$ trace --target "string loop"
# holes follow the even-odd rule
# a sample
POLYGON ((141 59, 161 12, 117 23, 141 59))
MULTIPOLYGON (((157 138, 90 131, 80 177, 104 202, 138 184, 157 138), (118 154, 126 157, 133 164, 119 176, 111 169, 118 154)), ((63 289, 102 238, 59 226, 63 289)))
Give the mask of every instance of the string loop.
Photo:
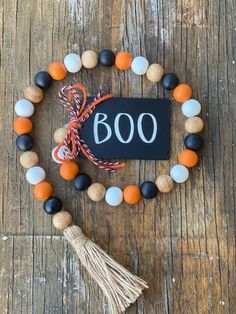
POLYGON ((100 91, 95 98, 91 103, 87 104, 87 93, 85 88, 82 84, 78 83, 72 86, 66 85, 60 90, 59 95, 59 99, 65 108, 68 110, 70 119, 68 124, 66 137, 63 142, 59 143, 54 151, 54 159, 61 163, 75 159, 81 151, 84 155, 88 159, 98 167, 105 170, 113 172, 117 169, 124 167, 125 163, 113 162, 102 160, 96 157, 91 151, 84 141, 80 136, 80 130, 83 126, 84 122, 89 118, 97 106, 102 102, 107 99, 112 98, 112 94, 109 94, 102 96, 100 91), (65 150, 65 155, 63 158, 59 157, 59 149, 63 146, 65 150))

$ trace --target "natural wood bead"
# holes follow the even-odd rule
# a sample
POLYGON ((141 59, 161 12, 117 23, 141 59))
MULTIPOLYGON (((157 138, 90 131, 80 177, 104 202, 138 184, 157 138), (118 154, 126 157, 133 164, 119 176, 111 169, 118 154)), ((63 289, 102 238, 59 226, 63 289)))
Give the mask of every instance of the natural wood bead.
POLYGON ((31 151, 27 151, 23 153, 22 154, 20 157, 20 162, 23 167, 27 169, 28 169, 38 164, 39 160, 38 156, 35 152, 31 151))
POLYGON ((66 211, 58 211, 53 217, 53 224, 56 229, 62 230, 66 228, 67 227, 72 224, 72 217, 70 213, 66 211))
POLYGON ((185 123, 185 130, 189 133, 197 133, 201 132, 204 126, 204 123, 202 119, 198 117, 190 117, 192 118, 188 118, 185 123))
POLYGON ((162 175, 158 177, 157 176, 156 183, 156 184, 160 192, 165 193, 166 193, 170 192, 173 188, 174 184, 172 178, 170 176, 166 175, 162 175))
POLYGON ((42 90, 39 87, 35 86, 29 86, 24 89, 24 97, 34 103, 39 103, 43 100, 44 96, 44 94, 42 90))
POLYGON ((88 50, 84 52, 83 53, 81 57, 82 63, 82 64, 85 68, 90 69, 96 67, 98 63, 98 56, 96 52, 92 50, 88 50))
POLYGON ((54 139, 56 143, 62 143, 60 142, 64 141, 65 138, 67 133, 67 129, 63 127, 62 127, 58 129, 57 129, 54 134, 54 139))
POLYGON ((100 201, 104 198, 106 191, 105 187, 102 184, 98 183, 92 183, 94 184, 90 185, 87 191, 88 197, 92 200, 96 202, 100 201))
POLYGON ((160 81, 164 73, 164 70, 160 64, 151 64, 148 69, 146 74, 148 79, 153 82, 156 83, 160 81))

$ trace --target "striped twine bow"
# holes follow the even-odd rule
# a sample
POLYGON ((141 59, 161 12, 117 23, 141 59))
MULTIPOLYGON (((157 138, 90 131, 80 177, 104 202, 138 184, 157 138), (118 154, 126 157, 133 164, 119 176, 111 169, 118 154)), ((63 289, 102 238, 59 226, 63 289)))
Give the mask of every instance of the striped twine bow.
POLYGON ((124 167, 125 163, 114 162, 106 161, 96 158, 91 151, 84 141, 80 136, 79 132, 82 127, 84 122, 89 118, 97 106, 102 102, 107 99, 112 98, 112 94, 108 94, 104 96, 102 96, 100 91, 95 98, 91 104, 87 104, 87 93, 85 88, 82 84, 78 83, 72 86, 66 85, 60 90, 59 94, 59 98, 63 105, 69 112, 70 120, 68 124, 66 138, 60 143, 59 143, 54 151, 54 158, 60 163, 70 161, 74 159, 79 155, 80 151, 92 162, 97 166, 102 169, 113 172, 117 169, 124 167), (62 158, 59 157, 59 151, 62 146, 65 150, 65 156, 62 158), (82 95, 82 101, 81 98, 81 93, 82 95))

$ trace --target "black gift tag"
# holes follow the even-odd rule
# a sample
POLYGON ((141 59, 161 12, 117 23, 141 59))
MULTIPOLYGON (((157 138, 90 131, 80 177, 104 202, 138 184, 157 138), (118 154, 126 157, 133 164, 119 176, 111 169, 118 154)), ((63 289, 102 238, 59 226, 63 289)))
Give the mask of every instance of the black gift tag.
POLYGON ((122 159, 157 160, 165 160, 169 159, 170 147, 170 141, 169 137, 170 133, 170 101, 167 99, 129 98, 118 98, 114 97, 106 100, 99 104, 88 119, 84 123, 83 127, 80 131, 80 136, 85 142, 95 156, 102 159, 122 159))

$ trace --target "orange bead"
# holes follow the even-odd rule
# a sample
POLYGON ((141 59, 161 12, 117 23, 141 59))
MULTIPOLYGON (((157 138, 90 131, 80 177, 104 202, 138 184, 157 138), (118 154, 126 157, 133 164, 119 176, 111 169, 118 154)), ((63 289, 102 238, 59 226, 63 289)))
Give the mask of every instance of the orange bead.
POLYGON ((20 118, 16 118, 14 121, 13 127, 15 132, 19 135, 23 134, 27 134, 31 132, 33 127, 32 122, 29 118, 23 117, 18 117, 20 118))
POLYGON ((59 61, 54 61, 56 62, 51 63, 49 67, 48 66, 48 71, 51 76, 54 80, 61 80, 65 78, 67 74, 67 72, 66 68, 63 63, 59 61))
POLYGON ((49 198, 52 194, 53 190, 52 186, 49 182, 45 181, 39 183, 34 186, 34 195, 37 200, 44 201, 49 198))
POLYGON ((69 162, 65 162, 61 165, 60 170, 60 175, 66 180, 72 180, 76 177, 79 172, 79 167, 76 162, 70 161, 69 162))
POLYGON ((132 56, 129 52, 125 51, 120 51, 116 56, 115 63, 116 67, 121 70, 126 70, 130 68, 132 60, 132 56))
POLYGON ((127 203, 132 205, 138 203, 141 199, 141 195, 140 188, 138 186, 134 185, 130 185, 126 186, 123 192, 124 201, 127 203))
POLYGON ((190 86, 186 84, 182 83, 183 84, 180 84, 175 88, 173 92, 173 96, 176 101, 180 103, 183 103, 192 97, 192 90, 190 86))
POLYGON ((198 161, 198 157, 197 153, 193 151, 188 149, 185 149, 181 151, 178 156, 178 160, 180 164, 190 168, 195 166, 196 165, 198 161))

